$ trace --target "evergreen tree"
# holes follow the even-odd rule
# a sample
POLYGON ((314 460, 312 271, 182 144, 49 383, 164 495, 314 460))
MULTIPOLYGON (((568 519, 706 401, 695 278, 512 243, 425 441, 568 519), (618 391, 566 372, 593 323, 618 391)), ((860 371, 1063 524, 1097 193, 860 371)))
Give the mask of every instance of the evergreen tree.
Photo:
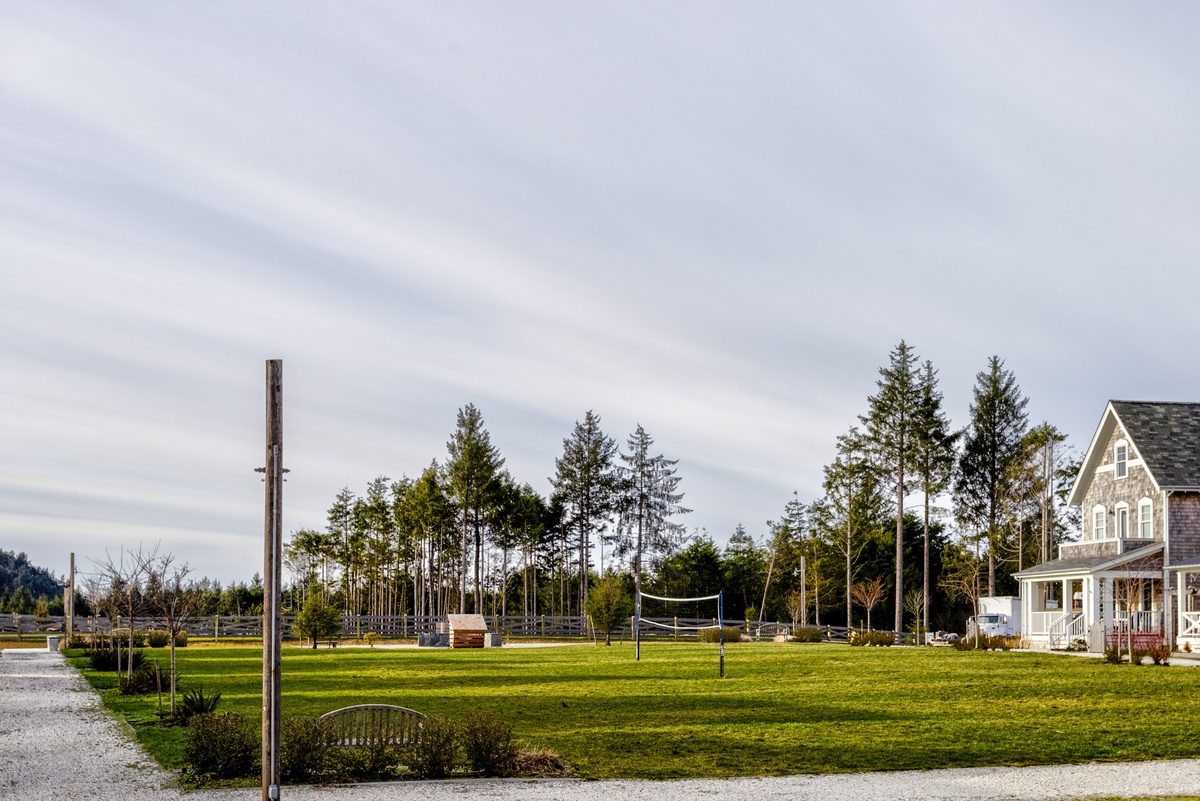
POLYGON ((675 472, 677 460, 668 460, 661 455, 651 456, 653 440, 639 423, 627 442, 628 453, 620 453, 620 459, 624 464, 618 471, 622 496, 619 503, 621 512, 621 528, 633 552, 633 571, 636 590, 640 592, 643 579, 643 557, 646 552, 662 552, 671 550, 675 542, 682 538, 683 527, 669 519, 673 515, 686 513, 690 511, 679 504, 684 494, 675 491, 680 481, 675 472))
POLYGON ((964 438, 963 449, 954 483, 955 512, 963 522, 974 527, 988 544, 988 595, 996 594, 996 555, 1002 539, 1001 510, 1012 481, 1012 463, 1022 456, 1027 423, 1026 407, 1028 400, 1022 396, 1012 372, 1004 369, 1004 362, 997 356, 991 356, 986 370, 977 374, 970 411, 971 421, 964 438))
POLYGON ((617 575, 609 574, 599 581, 597 585, 587 599, 586 612, 592 620, 593 625, 605 634, 605 646, 611 646, 611 633, 617 630, 629 620, 634 610, 634 604, 617 575))
POLYGON ((449 493, 454 499, 458 510, 461 529, 463 562, 460 583, 459 610, 466 612, 467 570, 465 562, 468 553, 473 553, 474 611, 482 614, 482 559, 483 531, 491 512, 498 483, 499 472, 504 463, 497 448, 491 444, 490 435, 483 426, 483 419, 478 409, 471 403, 458 411, 456 429, 452 438, 447 444, 449 455, 447 470, 449 481, 449 493))
POLYGON ((593 538, 603 533, 616 506, 617 496, 617 478, 614 466, 614 457, 618 451, 615 440, 604 435, 600 428, 600 417, 588 409, 582 422, 577 421, 571 436, 563 441, 563 455, 556 460, 556 475, 552 482, 566 514, 565 524, 568 530, 574 533, 578 550, 578 607, 582 612, 587 600, 590 559, 593 538))
POLYGON ((837 443, 838 454, 834 462, 824 468, 824 498, 814 505, 813 513, 816 523, 832 547, 845 558, 845 586, 846 626, 852 626, 852 592, 854 573, 854 561, 866 543, 865 537, 879 527, 884 517, 885 496, 859 431, 855 426, 846 434, 839 437, 837 443))
POLYGON ((938 387, 937 371, 927 359, 918 376, 919 398, 916 450, 914 467, 918 488, 923 495, 923 544, 922 631, 929 631, 931 599, 930 530, 931 500, 948 489, 956 458, 955 447, 960 434, 951 430, 949 421, 942 408, 943 397, 938 387))
POLYGON ((895 545, 895 615, 894 630, 898 638, 903 634, 903 533, 904 499, 907 491, 906 475, 911 473, 915 465, 921 428, 920 423, 921 389, 916 370, 917 356, 903 340, 890 355, 889 366, 880 369, 877 393, 868 399, 868 413, 860 418, 866 430, 865 441, 882 476, 895 492, 896 514, 895 545))

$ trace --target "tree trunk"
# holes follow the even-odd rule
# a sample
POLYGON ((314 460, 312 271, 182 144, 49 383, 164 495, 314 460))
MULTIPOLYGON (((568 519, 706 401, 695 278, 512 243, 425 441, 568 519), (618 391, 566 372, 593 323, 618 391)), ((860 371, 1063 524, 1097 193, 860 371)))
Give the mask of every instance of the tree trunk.
POLYGON ((922 633, 929 632, 930 606, 930 548, 929 525, 929 497, 927 493, 924 500, 923 549, 923 598, 922 621, 922 633))
POLYGON ((897 490, 897 515, 895 545, 896 572, 894 628, 897 643, 902 642, 903 628, 903 526, 904 471, 902 466, 899 472, 899 478, 897 490))

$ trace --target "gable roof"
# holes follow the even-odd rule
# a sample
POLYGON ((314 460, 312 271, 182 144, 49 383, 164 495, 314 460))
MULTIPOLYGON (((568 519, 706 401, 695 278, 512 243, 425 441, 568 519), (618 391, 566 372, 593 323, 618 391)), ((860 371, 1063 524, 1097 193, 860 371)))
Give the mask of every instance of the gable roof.
POLYGON ((1092 475, 1100 463, 1107 443, 1118 425, 1122 427, 1132 442, 1153 482, 1161 490, 1184 489, 1200 489, 1200 403, 1127 401, 1109 401, 1085 456, 1068 500, 1069 505, 1081 505, 1092 475))
POLYGON ((1200 488, 1200 403, 1111 401, 1111 405, 1161 489, 1200 488))
POLYGON ((1111 554, 1077 558, 1057 559, 1023 570, 1013 576, 1018 579, 1095 572, 1114 569, 1126 564, 1136 562, 1164 551, 1165 543, 1157 542, 1129 550, 1122 554, 1115 555, 1111 554))

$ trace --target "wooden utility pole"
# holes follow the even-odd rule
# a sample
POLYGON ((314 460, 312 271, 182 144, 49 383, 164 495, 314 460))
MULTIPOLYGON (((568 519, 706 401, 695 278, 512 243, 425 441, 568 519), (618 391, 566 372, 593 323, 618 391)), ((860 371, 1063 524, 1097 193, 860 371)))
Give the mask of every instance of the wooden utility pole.
POLYGON ((282 462, 282 360, 267 360, 266 365, 266 424, 265 483, 263 648, 262 733, 262 801, 277 801, 280 796, 281 765, 279 752, 281 683, 281 602, 282 494, 283 473, 282 462))
POLYGON ((72 551, 70 555, 70 568, 69 581, 65 589, 64 596, 64 604, 65 626, 68 647, 73 636, 74 600, 75 574, 75 555, 72 551))

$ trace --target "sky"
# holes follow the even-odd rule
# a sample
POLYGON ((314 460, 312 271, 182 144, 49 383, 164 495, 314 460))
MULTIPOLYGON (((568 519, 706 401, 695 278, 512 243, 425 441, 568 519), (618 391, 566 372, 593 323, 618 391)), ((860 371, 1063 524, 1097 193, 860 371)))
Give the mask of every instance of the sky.
POLYGON ((1049 420, 1085 450, 1108 398, 1200 401, 1200 373, 1189 366, 1198 342, 1200 220, 1200 9, 1191 4, 1037 3, 395 2, 0 2, 0 544, 62 575, 73 551, 83 570, 123 548, 155 545, 217 581, 248 580, 262 565, 265 360, 284 360, 284 531, 321 526, 339 488, 362 492, 375 476, 414 476, 445 453, 459 407, 475 403, 512 476, 545 494, 565 437, 590 408, 620 443, 641 423, 682 475, 686 526, 723 541, 740 522, 757 537, 791 498, 815 499, 837 436, 856 423, 889 352, 903 339, 937 368, 951 421, 965 426, 975 375, 997 353, 1028 396, 1031 421, 1049 420))

